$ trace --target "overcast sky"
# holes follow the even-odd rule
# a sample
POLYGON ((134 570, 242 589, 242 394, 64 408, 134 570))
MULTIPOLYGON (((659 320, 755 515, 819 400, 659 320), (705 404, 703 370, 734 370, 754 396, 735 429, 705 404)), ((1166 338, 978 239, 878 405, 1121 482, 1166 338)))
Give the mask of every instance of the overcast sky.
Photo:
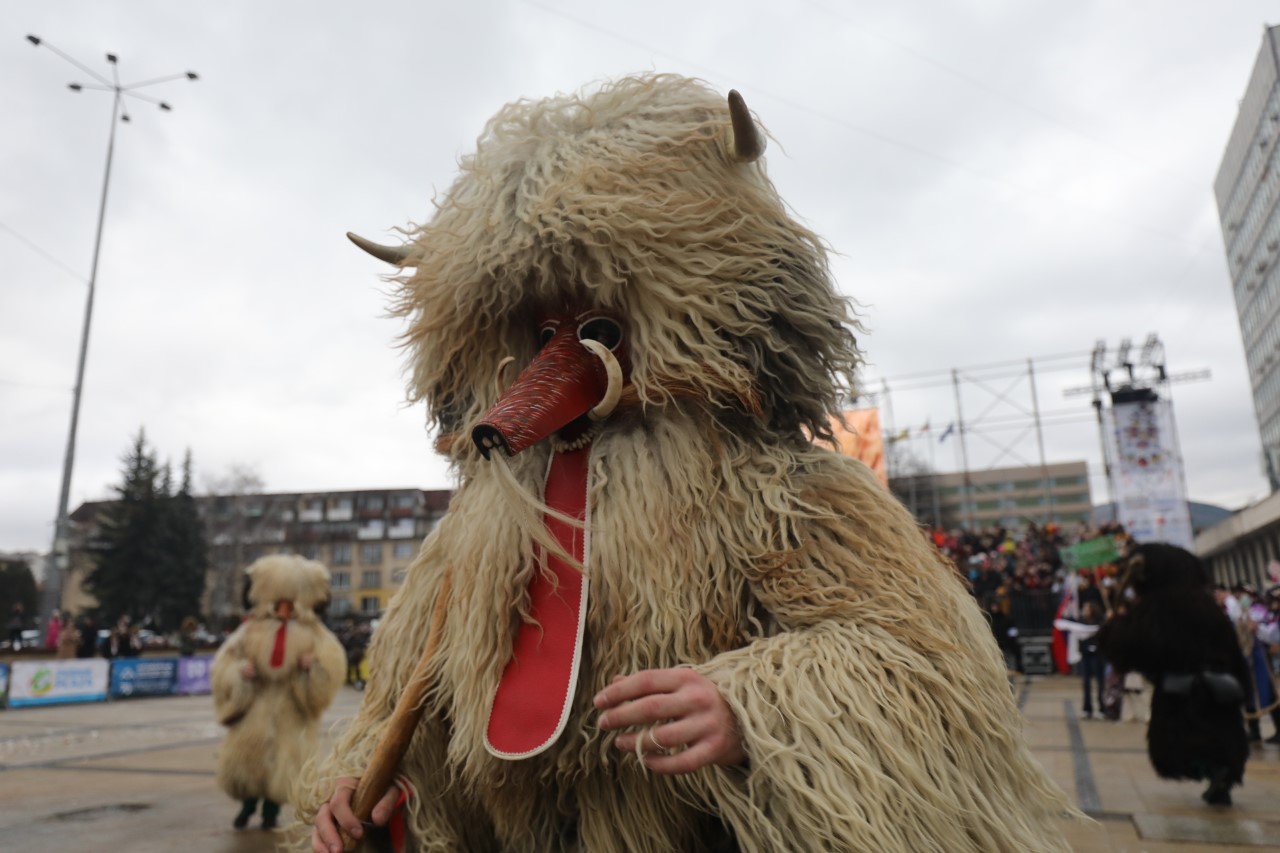
MULTIPOLYGON (((1160 335, 1172 373, 1209 369, 1213 378, 1172 387, 1190 498, 1235 508, 1266 495, 1258 433, 1211 186, 1269 17, 1280 19, 1274 2, 845 2, 841 0, 609 3, 568 0, 473 0, 469 2, 59 2, 6 0, 0 30, 0 164, 0 549, 48 550, 57 504, 111 112, 110 94, 65 88, 90 77, 24 36, 31 32, 104 76, 113 51, 125 84, 193 69, 201 76, 141 90, 173 104, 172 113, 135 100, 117 133, 70 504, 110 497, 132 437, 142 426, 163 460, 194 452, 198 487, 238 465, 255 470, 271 492, 452 485, 431 448, 421 407, 405 406, 398 322, 386 317, 385 267, 347 244, 345 230, 394 243, 391 228, 424 219, 488 117, 508 100, 553 94, 633 71, 671 71, 704 78, 722 92, 737 87, 772 135, 767 168, 786 201, 835 248, 839 286, 863 305, 868 386, 888 389, 894 427, 939 430, 957 417, 948 371, 960 367, 963 416, 1008 429, 969 436, 970 468, 1038 462, 1026 377, 985 378, 973 365, 1034 362, 1047 461, 1089 460, 1094 502, 1108 499, 1088 396, 1065 397, 1062 389, 1090 384, 1085 356, 1097 342, 1160 335)), ((944 471, 956 469, 958 443, 915 440, 912 449, 944 471)))

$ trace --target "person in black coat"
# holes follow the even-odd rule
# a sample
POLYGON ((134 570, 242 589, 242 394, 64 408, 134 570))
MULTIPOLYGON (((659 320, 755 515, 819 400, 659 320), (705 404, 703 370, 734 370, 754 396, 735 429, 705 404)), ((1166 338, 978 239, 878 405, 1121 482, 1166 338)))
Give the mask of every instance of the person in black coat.
POLYGON ((1154 685, 1147 739, 1150 760, 1159 777, 1210 781, 1202 798, 1214 805, 1231 805, 1230 787, 1241 783, 1248 750, 1242 708, 1248 673, 1230 620, 1216 605, 1210 591, 1210 579, 1202 562, 1188 551, 1168 544, 1145 544, 1136 547, 1127 557, 1120 573, 1136 593, 1133 601, 1124 603, 1096 635, 1101 652, 1118 670, 1139 672, 1154 685))

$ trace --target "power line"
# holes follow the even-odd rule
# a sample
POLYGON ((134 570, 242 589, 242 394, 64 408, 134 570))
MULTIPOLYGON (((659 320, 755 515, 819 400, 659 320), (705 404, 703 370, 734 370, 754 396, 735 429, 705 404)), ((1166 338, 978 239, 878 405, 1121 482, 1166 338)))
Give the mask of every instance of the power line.
MULTIPOLYGON (((1134 162, 1151 167, 1151 158, 1144 158, 1113 143, 1085 131, 1049 112, 1003 91, 922 51, 877 33, 867 31, 849 17, 814 0, 805 0, 813 7, 848 24, 861 36, 881 42, 920 61, 936 68, 992 96, 1099 146, 1117 153, 1134 162)), ((1178 172, 1156 167, 1160 171, 1203 190, 1204 184, 1178 172)))
MULTIPOLYGON (((1084 210, 1093 216, 1161 237, 1178 245, 1198 252, 1205 247, 1189 244, 1183 237, 1168 231, 1082 205, 1049 189, 1030 187, 946 155, 806 105, 749 82, 744 82, 739 87, 858 134, 939 163, 987 182, 1023 193, 1051 199, 1070 207, 1084 210)), ((722 78, 730 77, 719 70, 654 47, 644 42, 603 27, 535 0, 523 0, 526 4, 571 22, 579 26, 658 56, 664 57, 722 78)))
POLYGON ((87 279, 80 273, 76 271, 56 257, 42 248, 37 244, 7 224, 0 222, 0 230, 3 230, 35 252, 76 279, 80 283, 87 284, 87 279))

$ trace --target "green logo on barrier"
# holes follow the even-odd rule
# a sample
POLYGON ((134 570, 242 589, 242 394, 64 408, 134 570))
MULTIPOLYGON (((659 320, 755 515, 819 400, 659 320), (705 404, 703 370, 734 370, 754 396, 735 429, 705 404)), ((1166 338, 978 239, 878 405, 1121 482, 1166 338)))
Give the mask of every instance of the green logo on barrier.
POLYGON ((32 696, 42 696, 50 692, 54 685, 53 673, 49 668, 43 667, 36 670, 32 676, 30 683, 30 688, 32 696))

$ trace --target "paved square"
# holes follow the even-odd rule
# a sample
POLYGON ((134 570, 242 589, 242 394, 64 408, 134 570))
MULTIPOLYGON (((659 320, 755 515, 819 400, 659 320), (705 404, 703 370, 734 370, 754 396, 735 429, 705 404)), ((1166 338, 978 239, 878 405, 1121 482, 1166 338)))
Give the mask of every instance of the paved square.
MULTIPOLYGON (((252 828, 238 833, 229 826, 237 808, 214 784, 214 766, 223 731, 213 722, 209 697, 174 697, 0 711, 0 852, 79 853, 89 850, 120 850, 134 853, 260 853, 275 850, 283 835, 252 828)), ((1146 758, 1144 725, 1078 719, 1080 684, 1074 677, 1047 677, 1013 685, 1024 713, 1025 738, 1051 775, 1096 820, 1065 825, 1077 853, 1182 853, 1280 850, 1280 746, 1256 747, 1246 770, 1245 785, 1233 791, 1236 805, 1229 809, 1206 807, 1199 797, 1203 785, 1157 780, 1146 758)), ((325 718, 327 728, 354 714, 362 694, 346 687, 325 718)))

